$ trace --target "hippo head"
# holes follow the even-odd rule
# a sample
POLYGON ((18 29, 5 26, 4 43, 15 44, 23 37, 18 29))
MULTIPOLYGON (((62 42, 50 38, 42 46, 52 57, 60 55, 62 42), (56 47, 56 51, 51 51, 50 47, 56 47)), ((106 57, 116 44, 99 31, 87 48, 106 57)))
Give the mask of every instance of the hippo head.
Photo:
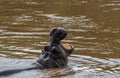
POLYGON ((49 39, 53 42, 51 43, 58 43, 67 36, 67 31, 63 28, 58 27, 60 28, 55 28, 51 29, 50 34, 51 39, 49 39))
POLYGON ((60 28, 55 28, 51 29, 50 34, 50 40, 46 46, 45 45, 43 52, 42 50, 42 54, 41 54, 39 59, 36 61, 39 63, 45 68, 50 68, 63 67, 67 65, 68 61, 68 57, 73 51, 73 46, 72 46, 68 44, 64 44, 63 46, 60 42, 62 40, 67 36, 67 31, 63 28, 62 28, 58 27, 60 28))
MULTIPOLYGON (((52 38, 50 40, 51 45, 48 46, 53 47, 53 48, 56 47, 57 45, 61 45, 63 50, 64 49, 65 50, 66 54, 70 55, 73 52, 73 49, 74 49, 73 46, 67 43, 67 44, 64 44, 63 45, 59 42, 64 39, 67 35, 68 32, 64 28, 58 27, 58 28, 53 28, 50 30, 50 37, 52 38), (53 44, 53 45, 52 45, 53 44), (55 45, 55 46, 54 45, 55 45), (54 46, 54 47, 53 46, 54 46)), ((52 48, 51 49, 52 49, 52 48)), ((63 54, 64 54, 64 53, 63 54)))

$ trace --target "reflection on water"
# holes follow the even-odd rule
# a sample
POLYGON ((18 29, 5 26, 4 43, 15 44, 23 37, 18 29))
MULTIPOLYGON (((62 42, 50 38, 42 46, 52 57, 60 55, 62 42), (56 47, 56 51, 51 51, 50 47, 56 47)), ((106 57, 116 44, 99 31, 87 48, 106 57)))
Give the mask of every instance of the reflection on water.
MULTIPOLYGON (((68 67, 61 69, 57 69, 46 71, 41 72, 39 71, 42 75, 40 76, 37 71, 33 71, 36 72, 31 78, 38 78, 47 75, 47 76, 62 77, 66 78, 73 77, 77 78, 80 77, 87 78, 89 77, 94 78, 98 77, 112 78, 116 78, 119 76, 120 70, 120 60, 119 62, 120 54, 120 26, 119 28, 120 22, 120 1, 118 0, 108 0, 110 1, 104 0, 62 0, 60 1, 52 0, 0 0, 0 52, 0 56, 2 60, 0 60, 0 65, 4 65, 6 64, 1 61, 3 60, 10 65, 13 63, 13 65, 16 64, 16 60, 11 62, 8 58, 27 59, 34 59, 39 56, 40 53, 45 44, 49 41, 49 30, 53 27, 63 27, 67 29, 69 33, 66 39, 61 42, 65 43, 69 43, 74 45, 75 49, 74 53, 70 58, 70 62, 68 67), (47 74, 43 73, 47 72, 47 74)), ((25 63, 25 64, 29 61, 23 62, 18 60, 21 64, 25 63)), ((18 76, 14 76, 11 78, 15 78, 18 76)))

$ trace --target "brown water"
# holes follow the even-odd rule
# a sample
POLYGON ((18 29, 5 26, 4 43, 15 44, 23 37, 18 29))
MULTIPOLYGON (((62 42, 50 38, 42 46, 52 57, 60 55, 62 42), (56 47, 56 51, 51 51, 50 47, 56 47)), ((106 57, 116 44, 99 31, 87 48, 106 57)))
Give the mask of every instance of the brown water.
POLYGON ((68 43, 73 44, 75 48, 74 52, 69 58, 69 62, 68 67, 67 67, 60 69, 51 69, 42 71, 38 70, 29 71, 20 73, 9 77, 2 77, 5 78, 44 78, 48 77, 65 78, 120 78, 120 0, 0 0, 0 69, 9 67, 13 66, 14 67, 28 65, 38 58, 39 55, 44 46, 49 40, 49 30, 54 27, 62 27, 68 30, 69 34, 68 35, 62 42, 64 43, 68 43))

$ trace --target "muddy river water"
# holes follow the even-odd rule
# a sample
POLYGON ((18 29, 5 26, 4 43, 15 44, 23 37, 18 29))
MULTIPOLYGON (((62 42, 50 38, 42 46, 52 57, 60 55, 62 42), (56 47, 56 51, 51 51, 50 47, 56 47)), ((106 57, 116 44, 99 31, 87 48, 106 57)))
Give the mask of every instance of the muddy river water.
POLYGON ((67 67, 58 69, 38 70, 26 71, 16 74, 10 76, 2 77, 3 78, 50 78, 104 78, 120 78, 120 0, 0 0, 0 71, 4 70, 2 69, 16 68, 29 65, 30 64, 38 58, 44 46, 49 40, 49 32, 51 28, 56 27, 61 27, 65 28, 69 32, 67 37, 61 42, 63 43, 68 43, 74 45, 75 49, 73 53, 69 58, 69 62, 67 67))

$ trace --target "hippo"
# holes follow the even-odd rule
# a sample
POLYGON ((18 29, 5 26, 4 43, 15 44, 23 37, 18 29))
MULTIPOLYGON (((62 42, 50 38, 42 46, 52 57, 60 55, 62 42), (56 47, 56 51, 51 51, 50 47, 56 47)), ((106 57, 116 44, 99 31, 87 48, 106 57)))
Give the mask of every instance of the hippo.
POLYGON ((70 56, 70 55, 73 51, 74 49, 72 45, 68 44, 61 44, 61 40, 62 40, 67 36, 67 32, 64 28, 58 27, 54 27, 56 28, 52 28, 50 31, 50 38, 49 42, 45 45, 43 50, 42 51, 42 52, 39 57, 38 60, 37 60, 28 67, 20 69, 16 69, 6 70, 0 72, 0 76, 6 76, 14 74, 19 72, 31 70, 36 69, 43 69, 41 70, 46 69, 55 68, 59 68, 67 66, 68 62, 68 56, 70 56))

